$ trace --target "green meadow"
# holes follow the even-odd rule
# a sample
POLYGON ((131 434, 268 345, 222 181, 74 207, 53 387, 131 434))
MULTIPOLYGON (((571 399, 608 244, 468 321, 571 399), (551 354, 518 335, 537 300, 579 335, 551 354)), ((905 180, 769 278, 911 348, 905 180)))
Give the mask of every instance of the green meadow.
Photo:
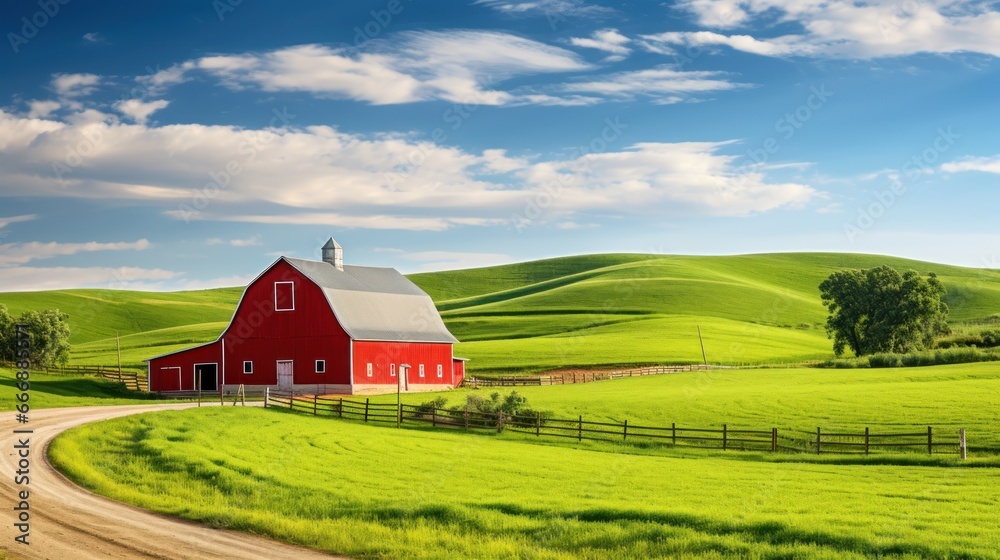
MULTIPOLYGON (((67 375, 54 375, 32 372, 30 382, 30 405, 32 409, 80 406, 93 406, 139 404, 149 404, 155 397, 151 395, 129 391, 123 385, 91 376, 67 375)), ((6 368, 0 368, 0 411, 13 411, 18 403, 14 396, 20 392, 17 387, 14 371, 6 368)))
MULTIPOLYGON (((701 327, 708 361, 723 364, 753 364, 828 359, 833 354, 824 330, 825 312, 819 297, 818 284, 832 272, 845 268, 864 268, 887 264, 897 268, 936 273, 946 285, 953 329, 969 333, 1000 322, 1000 271, 965 268, 873 255, 803 253, 710 257, 630 254, 586 255, 483 268, 411 275, 411 279, 433 296, 449 328, 462 341, 456 348, 457 355, 470 358, 471 374, 526 373, 561 367, 634 365, 660 363, 693 363, 703 361, 697 331, 701 327)), ((72 363, 99 365, 116 363, 115 333, 121 334, 123 362, 130 368, 141 368, 146 358, 216 339, 230 318, 242 287, 188 292, 154 293, 102 290, 70 290, 50 292, 0 294, 0 300, 14 312, 55 306, 71 314, 72 363)))
POLYGON ((644 455, 536 444, 496 436, 387 428, 279 411, 228 407, 152 413, 78 427, 56 438, 50 449, 52 462, 72 479, 95 492, 151 510, 230 529, 242 530, 357 558, 830 558, 1000 558, 1000 469, 949 466, 851 465, 743 460, 740 454, 691 457, 644 455))

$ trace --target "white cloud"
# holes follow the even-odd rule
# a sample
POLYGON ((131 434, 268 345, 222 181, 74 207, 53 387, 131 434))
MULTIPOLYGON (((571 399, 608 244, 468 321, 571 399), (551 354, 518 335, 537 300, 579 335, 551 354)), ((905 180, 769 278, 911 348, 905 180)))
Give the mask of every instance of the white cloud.
POLYGON ((474 4, 485 6, 508 15, 535 15, 540 14, 548 18, 549 22, 553 25, 570 17, 595 17, 613 14, 614 10, 609 8, 588 3, 584 0, 476 0, 474 4))
POLYGON ((947 163, 941 166, 941 170, 949 173, 968 172, 980 172, 996 174, 1000 174, 1000 155, 991 157, 968 158, 953 162, 947 163))
POLYGON ((513 259, 510 255, 495 253, 459 252, 445 251, 421 251, 423 252, 408 253, 400 257, 404 259, 420 262, 419 271, 427 272, 446 270, 476 268, 510 263, 513 259))
POLYGON ((190 80, 189 73, 197 67, 194 61, 188 61, 183 63, 174 65, 166 69, 158 71, 149 75, 138 77, 137 80, 146 90, 148 95, 155 96, 161 95, 170 87, 190 80))
POLYGON ((97 86, 101 84, 101 77, 95 74, 81 73, 75 74, 58 74, 54 75, 51 85, 54 91, 62 97, 75 97, 86 96, 96 91, 97 86))
POLYGON ((600 227, 600 224, 594 223, 580 223, 573 221, 558 222, 555 226, 559 229, 570 230, 583 229, 587 229, 600 227))
POLYGON ((28 118, 45 118, 61 107, 61 103, 56 101, 34 100, 29 102, 29 107, 28 118))
POLYGON ((98 32, 93 32, 82 35, 85 42, 96 44, 103 43, 108 43, 105 37, 98 32))
POLYGON ((512 157, 500 149, 473 153, 400 134, 361 135, 344 133, 330 127, 248 129, 190 124, 151 126, 72 116, 63 121, 29 119, 0 112, 0 196, 48 196, 140 201, 177 219, 363 228, 439 231, 459 226, 507 224, 532 201, 559 192, 549 207, 552 220, 569 221, 573 213, 613 208, 637 215, 684 213, 737 215, 800 205, 818 195, 807 185, 768 182, 765 168, 742 174, 736 167, 737 156, 723 155, 730 143, 642 143, 616 151, 544 160, 534 153, 512 157), (52 166, 66 158, 66 146, 77 146, 89 138, 99 138, 93 149, 58 179, 52 166))
POLYGON ((8 217, 0 217, 0 229, 4 229, 9 225, 13 223, 18 223, 22 222, 31 221, 37 219, 37 214, 30 214, 28 215, 24 215, 8 217))
POLYGON ((107 267, 17 267, 13 268, 0 268, 0 284, 4 291, 12 292, 21 291, 38 291, 87 287, 113 289, 145 289, 151 286, 148 281, 163 281, 177 278, 180 273, 159 269, 148 269, 132 267, 111 268, 107 267))
POLYGON ((248 238, 242 239, 236 239, 226 240, 219 238, 211 238, 205 241, 207 245, 229 245, 233 247, 245 247, 260 246, 263 244, 259 235, 255 235, 248 238))
POLYGON ((397 35, 392 42, 381 40, 367 42, 363 51, 312 44, 290 47, 263 53, 211 56, 188 62, 139 80, 159 92, 166 86, 186 80, 192 72, 199 71, 217 77, 230 88, 258 87, 265 91, 302 91, 333 98, 358 100, 375 105, 409 103, 432 100, 489 105, 505 105, 518 101, 517 97, 507 92, 491 89, 493 85, 515 76, 585 70, 590 67, 571 51, 505 33, 480 31, 455 31, 451 32, 410 32, 397 35))
POLYGON ((567 84, 561 88, 567 92, 597 95, 606 98, 622 100, 630 100, 638 96, 646 96, 663 103, 674 103, 685 100, 688 95, 700 94, 751 87, 750 84, 732 82, 725 78, 725 73, 705 71, 680 71, 665 67, 625 72, 596 77, 591 80, 567 84))
POLYGON ((611 54, 604 60, 608 61, 619 61, 624 59, 627 55, 631 53, 631 49, 625 45, 631 42, 629 38, 621 34, 615 29, 605 29, 594 32, 590 38, 571 38, 570 43, 575 46, 600 50, 611 54))
POLYGON ((87 252, 106 251, 141 250, 148 249, 151 245, 148 240, 142 239, 135 242, 100 243, 96 242, 77 243, 37 242, 0 244, 0 267, 24 264, 32 261, 87 252))
POLYGON ((131 99, 117 102, 114 106, 116 110, 140 124, 145 124, 151 114, 168 106, 169 102, 165 100, 159 100, 148 102, 144 102, 139 99, 131 99))
POLYGON ((797 23, 802 27, 801 32, 770 38, 756 38, 745 35, 726 35, 708 32, 684 32, 645 37, 651 44, 726 45, 735 49, 767 56, 795 56, 863 59, 912 55, 918 53, 948 53, 969 52, 1000 56, 1000 43, 996 39, 1000 31, 1000 14, 988 3, 971 0, 922 0, 918 2, 894 2, 864 3, 842 0, 686 0, 683 4, 703 26, 720 29, 743 27, 755 22, 770 23, 797 23))

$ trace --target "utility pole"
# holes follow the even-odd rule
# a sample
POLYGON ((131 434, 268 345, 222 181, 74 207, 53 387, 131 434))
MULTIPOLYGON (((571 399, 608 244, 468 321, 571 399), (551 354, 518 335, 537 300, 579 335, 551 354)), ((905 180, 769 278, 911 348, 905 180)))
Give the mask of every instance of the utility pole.
POLYGON ((703 341, 700 325, 697 327, 699 339, 700 344, 703 357, 703 361, 704 365, 707 365, 707 358, 703 341))
POLYGON ((121 355, 120 338, 119 333, 117 330, 116 333, 117 359, 118 361, 118 379, 119 383, 122 383, 122 364, 121 355))

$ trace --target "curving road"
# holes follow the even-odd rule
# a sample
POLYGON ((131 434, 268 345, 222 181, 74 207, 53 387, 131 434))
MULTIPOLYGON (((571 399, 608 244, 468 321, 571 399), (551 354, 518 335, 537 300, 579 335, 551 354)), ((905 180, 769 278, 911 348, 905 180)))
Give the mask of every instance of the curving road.
POLYGON ((18 459, 14 447, 19 436, 11 431, 25 427, 16 423, 14 411, 0 411, 0 443, 3 459, 0 465, 0 524, 4 527, 0 549, 13 558, 62 560, 119 558, 194 559, 225 558, 262 560, 338 558, 307 549, 288 545, 240 532, 213 529, 202 525, 156 514, 99 496, 77 486, 53 469, 45 456, 49 442, 62 431, 85 423, 151 411, 190 408, 192 404, 90 407, 32 410, 29 426, 35 432, 31 434, 30 497, 30 546, 15 543, 15 513, 12 508, 19 488, 13 483, 18 459))

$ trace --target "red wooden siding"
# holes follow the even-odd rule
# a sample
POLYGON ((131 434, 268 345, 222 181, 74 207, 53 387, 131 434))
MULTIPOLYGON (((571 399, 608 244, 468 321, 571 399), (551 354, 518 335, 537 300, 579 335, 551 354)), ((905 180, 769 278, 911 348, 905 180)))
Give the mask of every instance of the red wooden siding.
POLYGON ((465 361, 456 359, 453 363, 453 368, 454 376, 452 381, 452 385, 456 387, 461 384, 464 379, 465 375, 465 361))
POLYGON ((451 384, 452 370, 452 345, 444 343, 415 343, 354 341, 354 384, 398 384, 398 378, 391 375, 391 365, 395 365, 397 377, 402 363, 411 365, 407 378, 408 384, 451 384), (425 377, 419 377, 419 364, 425 365, 425 377), (367 376, 367 366, 372 363, 372 377, 367 376), (437 365, 442 366, 442 378, 437 377, 437 365))
POLYGON ((149 371, 150 391, 195 390, 194 365, 204 363, 217 363, 221 373, 221 345, 217 342, 211 344, 182 351, 155 359, 150 362, 149 371))
POLYGON ((321 289, 286 262, 280 261, 247 289, 230 325, 222 336, 225 341, 225 384, 272 385, 277 383, 277 360, 290 360, 294 362, 294 383, 299 384, 348 384, 350 380, 350 338, 337 322, 321 289), (315 373, 315 360, 326 360, 326 372, 322 374, 315 373), (244 361, 253 361, 253 374, 244 374, 244 361), (277 309, 295 309, 290 311, 276 311, 275 297, 278 298, 277 309))

